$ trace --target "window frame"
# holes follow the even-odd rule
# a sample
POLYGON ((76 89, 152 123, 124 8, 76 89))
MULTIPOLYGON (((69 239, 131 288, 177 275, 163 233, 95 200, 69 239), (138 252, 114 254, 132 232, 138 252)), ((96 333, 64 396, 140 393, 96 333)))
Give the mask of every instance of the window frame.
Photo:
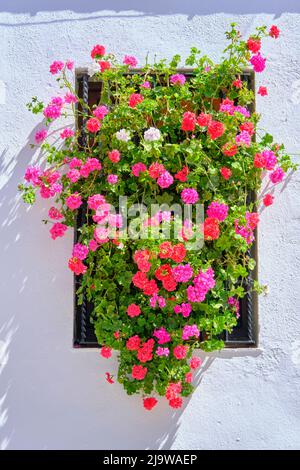
MULTIPOLYGON (((254 348, 258 346, 258 307, 257 294, 248 289, 245 296, 240 302, 240 316, 237 326, 233 329, 232 333, 225 332, 222 336, 226 348, 242 348, 240 349, 254 348)), ((82 304, 78 306, 76 293, 81 284, 81 276, 74 276, 74 313, 73 336, 73 348, 100 348, 95 335, 91 317, 92 304, 87 299, 83 291, 82 304)), ((101 81, 91 81, 87 68, 80 68, 76 70, 76 89, 85 104, 89 105, 91 100, 91 95, 95 92, 100 94, 101 88, 101 81)), ((245 69, 241 75, 241 80, 246 81, 249 89, 255 90, 255 75, 253 71, 249 69, 245 69)), ((78 228, 85 223, 85 210, 81 207, 78 212, 76 223, 74 230, 74 244, 78 239, 78 228)), ((82 144, 85 144, 86 136, 82 119, 78 117, 76 126, 81 129, 80 136, 82 144)), ((253 281, 257 279, 257 266, 252 273, 250 271, 244 285, 248 287, 252 285, 253 281)), ((257 242, 256 240, 252 247, 248 252, 255 260, 257 265, 258 253, 257 242)), ((178 73, 191 76, 193 73, 193 69, 188 68, 186 69, 178 69, 178 73)), ((252 193, 248 195, 248 202, 255 200, 256 195, 252 193)), ((140 72, 140 69, 133 69, 125 74, 135 74, 140 72)), ((255 101, 249 107, 253 112, 255 109, 255 101)), ((255 238, 257 240, 257 232, 255 238)), ((220 98, 223 98, 222 93, 220 98)))

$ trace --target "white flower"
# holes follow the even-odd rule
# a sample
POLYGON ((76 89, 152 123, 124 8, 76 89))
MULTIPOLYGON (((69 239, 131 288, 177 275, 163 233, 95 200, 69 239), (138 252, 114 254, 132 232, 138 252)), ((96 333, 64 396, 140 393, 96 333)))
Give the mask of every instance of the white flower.
POLYGON ((117 132, 116 133, 116 138, 120 141, 128 142, 130 139, 130 133, 129 131, 125 129, 122 129, 117 132))
POLYGON ((160 139, 161 138, 161 134, 158 128, 151 127, 146 131, 144 133, 144 139, 147 141, 156 141, 160 139))

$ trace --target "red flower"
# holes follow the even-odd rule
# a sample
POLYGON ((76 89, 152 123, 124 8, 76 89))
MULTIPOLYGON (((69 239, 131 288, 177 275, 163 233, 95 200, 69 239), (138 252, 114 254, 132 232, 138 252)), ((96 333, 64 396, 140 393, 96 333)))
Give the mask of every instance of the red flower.
POLYGON ((220 172, 222 176, 225 180, 227 180, 231 177, 232 173, 232 172, 229 168, 225 167, 222 167, 220 170, 220 172))
POLYGON ((135 286, 141 289, 143 289, 146 285, 149 282, 145 273, 140 271, 136 271, 138 272, 133 276, 132 281, 135 286))
POLYGON ((132 108, 136 107, 136 106, 144 100, 144 98, 141 94, 135 93, 134 93, 130 95, 128 105, 132 108))
POLYGON ((190 365, 191 369, 195 369, 199 367, 202 363, 202 360, 199 358, 194 356, 194 357, 191 358, 191 360, 190 365))
POLYGON ((194 131, 196 123, 196 115, 193 113, 189 111, 184 113, 181 125, 181 129, 184 131, 194 131))
POLYGON ((181 345, 176 345, 173 351, 173 354, 176 359, 181 360, 185 358, 188 351, 188 346, 181 345))
POLYGON ((144 343, 138 351, 137 356, 140 362, 145 363, 143 362, 151 361, 153 357, 152 353, 154 346, 154 339, 149 339, 144 343))
POLYGON ((112 351, 110 347, 104 346, 103 346, 100 351, 100 355, 101 353, 102 357, 107 358, 107 359, 111 357, 112 353, 111 351, 112 351))
POLYGON ((201 127, 209 126, 207 125, 211 122, 212 118, 210 114, 201 113, 198 117, 197 120, 198 125, 201 127))
POLYGON ((183 401, 181 397, 176 397, 172 399, 169 402, 170 407, 174 408, 176 409, 181 408, 183 401))
POLYGON ((156 406, 157 402, 157 399, 153 397, 148 397, 143 399, 143 405, 146 410, 152 410, 152 408, 156 406))
POLYGON ((163 259, 170 258, 172 257, 173 249, 172 244, 168 241, 167 241, 160 244, 159 249, 160 249, 159 253, 159 257, 163 259))
POLYGON ((164 165, 157 162, 155 162, 151 164, 148 170, 149 176, 154 179, 157 179, 161 174, 165 172, 165 168, 164 165))
POLYGON ((141 310, 139 306, 135 304, 130 304, 127 309, 127 313, 129 317, 134 318, 132 317, 139 316, 141 314, 141 310))
POLYGON ((166 393, 165 395, 167 400, 170 400, 174 398, 179 394, 180 394, 182 390, 182 386, 180 381, 176 383, 169 383, 168 387, 167 385, 166 393))
POLYGON ((185 374, 185 380, 187 383, 191 383, 193 378, 193 376, 191 372, 189 372, 185 374))
POLYGON ((83 274, 86 272, 87 268, 80 259, 76 258, 77 257, 73 257, 69 259, 68 266, 72 272, 73 272, 77 275, 83 274))
POLYGON ((120 339, 120 332, 119 331, 115 331, 114 334, 115 339, 118 339, 116 340, 120 339))
POLYGON ((237 153, 238 149, 237 145, 233 143, 228 142, 222 146, 222 151, 224 155, 229 156, 233 156, 237 153))
POLYGON ((272 25, 269 31, 269 35, 274 38, 277 39, 279 37, 280 31, 277 26, 273 25, 272 25))
POLYGON ((219 221, 213 217, 209 217, 205 219, 204 224, 204 239, 207 240, 214 240, 219 238, 220 232, 219 225, 219 221))
POLYGON ((251 52, 255 54, 256 53, 261 49, 261 43, 260 39, 257 39, 249 38, 247 42, 247 47, 251 52))
POLYGON ((260 86, 257 93, 261 95, 261 96, 265 96, 268 95, 268 91, 266 87, 262 86, 260 86))
POLYGON ((92 50, 91 52, 91 56, 93 59, 96 58, 100 57, 105 55, 105 47, 101 45, 95 45, 92 50))
POLYGON ((140 346, 140 339, 138 335, 134 335, 127 340, 126 344, 126 348, 129 350, 138 350, 140 346))
POLYGON ((142 380, 144 379, 146 375, 148 370, 147 368, 140 365, 134 365, 132 368, 132 377, 137 380, 142 380))
POLYGON ((239 79, 235 79, 237 80, 233 81, 232 85, 236 88, 238 89, 242 88, 243 85, 241 80, 239 79))
POLYGON ((115 383, 114 382, 114 380, 112 378, 113 376, 107 372, 105 373, 106 379, 106 381, 111 384, 115 383))
POLYGON ((162 264, 155 272, 155 276, 157 279, 162 281, 165 278, 171 275, 172 271, 172 269, 170 265, 168 264, 162 264))
POLYGON ((212 120, 209 124, 207 130, 208 133, 211 139, 214 140, 220 137, 224 134, 225 130, 225 126, 221 122, 215 121, 212 120))
POLYGON ((151 296, 158 293, 158 289, 159 290, 155 280, 151 280, 147 282, 147 283, 143 289, 143 293, 146 295, 151 296))
POLYGON ((272 194, 268 194, 263 198, 263 202, 266 207, 272 205, 274 200, 274 196, 270 195, 272 194))
POLYGON ((108 70, 112 67, 111 66, 110 62, 106 61, 99 61, 99 64, 100 70, 102 73, 106 70, 108 70))
POLYGON ((189 172, 187 166, 184 167, 174 175, 175 179, 180 180, 178 181, 185 182, 187 180, 187 176, 189 172))
POLYGON ((248 227, 252 230, 254 230, 259 222, 259 214, 255 212, 251 212, 253 213, 246 214, 247 223, 248 227))
POLYGON ((249 133, 251 135, 253 135, 255 131, 254 130, 254 125, 251 121, 247 121, 240 125, 240 129, 241 131, 245 131, 249 133))
POLYGON ((256 153, 254 160, 254 167, 259 168, 264 168, 265 164, 266 164, 265 157, 259 153, 256 153))
POLYGON ((184 259, 186 255, 186 250, 183 244, 182 243, 178 243, 180 244, 175 245, 172 250, 171 258, 174 262, 181 263, 184 259))
POLYGON ((173 276, 168 276, 163 279, 162 282, 164 289, 165 289, 170 292, 176 290, 177 284, 173 276))
POLYGON ((94 133, 98 132, 101 126, 100 121, 96 118, 89 118, 86 124, 86 128, 87 128, 89 132, 94 133))

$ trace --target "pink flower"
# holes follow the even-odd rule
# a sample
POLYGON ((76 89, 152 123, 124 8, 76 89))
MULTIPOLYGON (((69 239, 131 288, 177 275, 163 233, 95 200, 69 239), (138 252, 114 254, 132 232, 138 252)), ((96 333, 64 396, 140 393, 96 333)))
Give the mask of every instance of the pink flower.
POLYGON ((190 304, 188 303, 181 303, 183 304, 174 306, 174 311, 176 314, 180 314, 181 313, 184 318, 185 318, 189 317, 192 310, 192 308, 190 304))
POLYGON ((69 60, 66 61, 66 67, 68 70, 72 70, 74 66, 74 61, 73 61, 69 59, 69 60))
POLYGON ((275 184, 281 182, 283 179, 285 174, 281 167, 277 167, 277 169, 273 171, 270 175, 270 179, 274 185, 275 184))
POLYGON ((52 98, 50 104, 53 105, 57 106, 61 108, 62 108, 63 104, 64 104, 64 100, 63 99, 61 96, 57 96, 52 98))
POLYGON ((190 365, 191 369, 195 369, 199 367, 202 363, 202 360, 200 358, 193 356, 191 359, 190 365))
POLYGON ((105 116, 109 113, 109 109, 104 105, 100 105, 102 106, 98 106, 93 110, 93 114, 97 119, 102 120, 103 120, 105 116))
POLYGON ((268 92, 266 87, 262 86, 260 86, 257 93, 261 95, 261 96, 265 96, 268 95, 268 92))
POLYGON ((141 314, 141 310, 139 306, 133 303, 128 306, 127 311, 128 316, 132 318, 141 314))
POLYGON ((51 207, 49 210, 48 214, 49 218, 53 219, 54 220, 59 220, 63 218, 63 216, 61 212, 56 208, 55 207, 51 207))
POLYGON ((146 375, 148 370, 147 367, 143 367, 142 365, 134 365, 132 368, 132 377, 137 380, 142 380, 144 379, 146 375))
POLYGON ((261 154, 264 164, 264 167, 268 170, 273 170, 277 162, 277 158, 273 151, 269 150, 264 150, 261 154))
POLYGON ((245 147, 249 147, 251 143, 251 138, 250 134, 246 131, 241 131, 241 133, 237 134, 235 140, 237 144, 238 145, 244 145, 245 147))
POLYGON ((64 67, 64 63, 60 61, 54 61, 50 66, 50 72, 53 76, 54 75, 61 71, 64 67))
POLYGON ((74 245, 72 252, 72 256, 77 258, 81 260, 84 260, 87 256, 89 251, 88 247, 80 243, 78 243, 74 245))
POLYGON ((229 297, 227 301, 228 305, 234 308, 235 313, 237 318, 241 317, 240 316, 239 311, 239 302, 236 298, 232 297, 229 297))
POLYGON ((50 104, 46 107, 45 107, 43 112, 44 116, 48 119, 57 119, 61 114, 61 107, 57 105, 50 104))
POLYGON ((94 252, 96 251, 98 247, 98 243, 93 239, 91 241, 90 239, 89 246, 90 251, 94 252))
POLYGON ((159 329, 154 331, 153 336, 157 338, 158 340, 158 344, 163 344, 170 341, 171 340, 171 336, 170 335, 166 330, 166 329, 162 327, 162 328, 159 329))
POLYGON ((95 133, 98 132, 101 126, 100 121, 96 118, 91 118, 86 122, 86 126, 87 130, 91 133, 95 133))
POLYGON ((173 354, 176 359, 181 360, 185 358, 188 350, 188 346, 181 345, 176 345, 173 351, 173 354))
POLYGON ((199 197, 198 193, 195 189, 191 188, 185 188, 181 193, 181 197, 182 201, 186 204, 192 204, 196 203, 199 199, 199 197))
POLYGON ((74 104, 78 102, 78 100, 76 96, 70 92, 68 92, 64 95, 64 99, 65 103, 70 104, 74 104))
POLYGON ((145 82, 141 84, 141 88, 148 89, 152 88, 151 87, 151 85, 149 81, 145 81, 145 82))
POLYGON ((144 164, 140 162, 139 162, 135 164, 131 167, 132 174, 137 177, 138 177, 141 172, 143 172, 147 171, 147 166, 144 164))
POLYGON ((54 224, 50 230, 51 237, 54 241, 57 237, 63 237, 67 228, 68 227, 64 224, 58 222, 54 224))
POLYGON ((77 182, 80 178, 81 177, 80 172, 80 171, 76 169, 71 169, 66 175, 67 178, 73 183, 77 182))
POLYGON ((253 66, 254 71, 260 73, 258 72, 262 72, 265 68, 265 65, 266 59, 262 57, 260 53, 257 54, 252 56, 250 60, 250 62, 253 66))
POLYGON ((103 346, 100 351, 100 353, 102 356, 102 357, 106 358, 110 358, 112 354, 112 351, 110 347, 104 346, 103 346))
POLYGON ((103 244, 109 241, 108 235, 109 237, 109 231, 107 228, 101 227, 97 227, 94 231, 94 237, 96 241, 100 244, 103 244))
POLYGON ((165 357, 169 356, 170 351, 169 348, 165 347, 163 347, 159 346, 158 348, 157 346, 156 354, 159 356, 165 356, 165 357))
POLYGON ((175 74, 170 77, 170 82, 174 85, 179 85, 183 86, 186 81, 185 75, 177 73, 179 74, 175 74))
POLYGON ((38 131, 37 131, 35 135, 35 141, 38 145, 39 144, 45 140, 47 136, 47 131, 46 129, 42 129, 38 131))
POLYGON ((127 65, 131 67, 136 67, 138 62, 136 58, 133 56, 125 55, 124 59, 123 60, 123 64, 127 65))
POLYGON ((24 178, 26 181, 30 183, 30 182, 35 186, 39 185, 40 181, 40 177, 42 173, 41 169, 39 167, 35 166, 28 166, 25 173, 24 178))
POLYGON ((73 130, 69 128, 65 128, 63 131, 63 132, 60 133, 60 137, 63 139, 72 138, 70 137, 74 136, 74 132, 73 130))
POLYGON ((70 170, 71 169, 75 168, 79 168, 81 167, 83 163, 82 160, 79 159, 75 157, 74 158, 73 157, 69 163, 70 170))
POLYGON ((74 193, 66 198, 66 204, 70 210, 75 210, 81 206, 82 202, 82 201, 81 197, 79 193, 74 193))
POLYGON ((214 273, 213 268, 209 268, 205 271, 200 271, 198 275, 194 278, 193 283, 195 285, 187 287, 187 297, 190 302, 200 302, 204 301, 206 296, 207 292, 215 286, 214 273))
POLYGON ((118 163, 120 160, 120 152, 117 150, 115 149, 113 150, 109 152, 108 151, 108 156, 111 162, 116 163, 118 163))
POLYGON ((109 174, 107 177, 107 182, 112 185, 114 185, 118 183, 118 176, 114 174, 109 174))
POLYGON ((157 180, 157 184, 163 189, 167 188, 172 184, 174 180, 172 175, 167 171, 165 171, 159 176, 157 180))
POLYGON ((87 178, 91 172, 96 171, 100 171, 102 167, 102 166, 98 159, 96 158, 88 158, 87 160, 82 166, 80 170, 80 174, 85 178, 87 178))
POLYGON ((215 201, 209 204, 206 212, 207 212, 208 217, 211 217, 216 219, 220 221, 221 222, 225 220, 228 214, 228 206, 225 204, 215 201))
POLYGON ((105 204, 105 197, 100 194, 94 194, 96 195, 89 196, 88 199, 88 207, 93 210, 97 210, 102 204, 105 204))
POLYGON ((190 337, 194 337, 198 338, 200 336, 200 332, 196 324, 193 325, 185 325, 183 329, 182 338, 184 340, 189 340, 190 337))
POLYGON ((176 282, 187 282, 192 278, 193 274, 193 270, 190 265, 191 264, 187 264, 183 265, 179 265, 173 268, 172 270, 172 274, 176 282))

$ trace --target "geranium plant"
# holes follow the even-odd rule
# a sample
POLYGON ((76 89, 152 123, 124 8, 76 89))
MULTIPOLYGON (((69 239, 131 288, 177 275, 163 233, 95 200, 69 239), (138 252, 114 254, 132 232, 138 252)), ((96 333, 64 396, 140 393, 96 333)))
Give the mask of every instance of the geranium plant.
MULTIPOLYGON (((126 56, 120 66, 113 54, 107 53, 102 45, 96 45, 90 53, 98 68, 93 78, 102 82, 99 104, 91 109, 74 91, 73 62, 53 62, 50 67, 50 73, 56 76, 60 92, 45 105, 35 97, 28 106, 31 111, 44 114, 45 126, 35 134, 36 145, 41 145, 43 161, 42 166, 31 166, 26 169, 25 184, 20 185, 25 202, 33 204, 37 192, 42 198, 53 200, 46 221, 54 241, 75 225, 78 210, 84 208, 86 218, 68 261, 69 269, 82 279, 77 295, 79 303, 84 293, 94 306, 93 321, 103 357, 108 358, 117 349, 119 362, 118 380, 129 394, 142 393, 145 409, 151 409, 157 404, 157 395, 165 396, 172 408, 182 406, 182 398, 192 392, 193 371, 201 365, 201 360, 192 354, 195 348, 211 351, 222 348, 221 334, 226 330, 230 332, 237 322, 239 301, 245 294, 245 280, 256 265, 249 250, 255 239, 255 230, 259 220, 259 208, 274 203, 274 187, 286 179, 287 172, 296 168, 282 146, 274 142, 272 136, 259 128, 259 114, 250 111, 254 95, 240 79, 243 68, 251 66, 256 73, 264 71, 266 60, 261 53, 262 37, 278 38, 279 32, 277 26, 257 28, 255 33, 245 41, 233 23, 230 30, 226 33, 229 43, 220 62, 216 64, 194 47, 184 63, 194 71, 188 78, 177 70, 181 59, 177 54, 169 63, 165 60, 146 65, 133 74, 138 62, 133 56, 126 56), (54 141, 48 130, 54 121, 71 115, 81 119, 86 138, 82 138, 82 129, 67 127, 59 130, 59 138, 54 141), (193 209, 204 216, 193 221, 193 209), (261 195, 249 202, 248 196, 251 192, 261 195), (126 204, 126 215, 120 203, 120 197, 126 204), (266 189, 260 193, 262 181, 266 181, 266 189)), ((263 288, 256 281, 249 288, 262 292, 263 288)), ((266 87, 261 86, 257 92, 263 96, 268 94, 266 87)), ((106 373, 107 382, 114 383, 113 375, 106 373)))

